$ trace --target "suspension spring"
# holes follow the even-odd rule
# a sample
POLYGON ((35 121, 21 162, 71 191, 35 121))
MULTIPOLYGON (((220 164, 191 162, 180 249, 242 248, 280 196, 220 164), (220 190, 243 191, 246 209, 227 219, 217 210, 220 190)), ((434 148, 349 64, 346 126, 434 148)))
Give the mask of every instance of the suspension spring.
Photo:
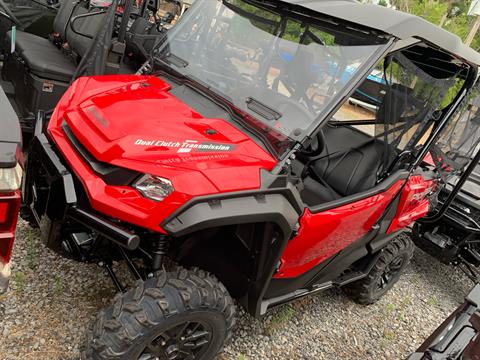
POLYGON ((168 254, 169 244, 169 238, 166 236, 161 236, 155 238, 152 245, 152 270, 157 271, 161 269, 163 265, 164 257, 168 254))

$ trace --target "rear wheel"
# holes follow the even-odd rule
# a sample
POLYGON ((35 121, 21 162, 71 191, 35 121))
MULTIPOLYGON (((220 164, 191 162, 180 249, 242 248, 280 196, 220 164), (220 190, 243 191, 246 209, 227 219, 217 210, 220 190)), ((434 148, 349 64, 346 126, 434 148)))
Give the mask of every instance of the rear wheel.
POLYGON ((406 234, 402 233, 390 242, 382 251, 368 275, 365 278, 344 287, 344 291, 351 299, 360 304, 366 305, 374 303, 382 297, 397 282, 412 258, 414 250, 414 245, 410 237, 406 234))
POLYGON ((213 359, 220 351, 234 324, 234 306, 232 300, 224 286, 215 278, 204 271, 181 269, 171 273, 161 272, 158 276, 143 282, 139 282, 136 287, 124 294, 118 295, 113 305, 101 312, 98 316, 92 332, 88 336, 82 351, 82 359, 110 359, 141 360, 160 359, 164 360, 197 359, 213 359))
POLYGON ((33 228, 38 228, 38 225, 36 221, 32 211, 27 205, 23 204, 21 205, 19 216, 20 214, 21 219, 25 221, 33 228))

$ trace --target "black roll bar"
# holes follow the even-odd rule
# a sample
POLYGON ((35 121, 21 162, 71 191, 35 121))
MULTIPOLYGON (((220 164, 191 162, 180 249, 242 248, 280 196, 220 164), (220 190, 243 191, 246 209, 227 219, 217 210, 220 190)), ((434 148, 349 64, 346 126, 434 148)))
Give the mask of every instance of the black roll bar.
POLYGON ((126 0, 121 22, 119 31, 118 36, 118 42, 123 43, 125 42, 125 40, 127 29, 128 24, 132 10, 133 2, 133 0, 126 0))
POLYGON ((418 221, 422 223, 433 223, 439 220, 443 217, 445 213, 452 203, 454 199, 460 190, 473 172, 480 161, 480 150, 479 150, 465 171, 464 171, 459 180, 455 185, 448 197, 440 209, 437 213, 431 216, 426 217, 419 220, 418 221))

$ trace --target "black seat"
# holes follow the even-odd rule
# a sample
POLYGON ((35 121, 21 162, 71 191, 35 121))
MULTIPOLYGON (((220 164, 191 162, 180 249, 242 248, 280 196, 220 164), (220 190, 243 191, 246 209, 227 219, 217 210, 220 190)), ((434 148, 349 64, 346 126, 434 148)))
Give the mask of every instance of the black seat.
POLYGON ((72 59, 66 56, 59 50, 50 44, 54 48, 47 48, 49 51, 36 49, 26 50, 22 53, 22 57, 32 73, 42 78, 65 82, 69 82, 72 78, 77 66, 72 59))
MULTIPOLYGON (((36 35, 29 33, 17 30, 16 33, 15 52, 19 54, 23 53, 24 50, 31 49, 37 49, 41 50, 48 46, 53 45, 48 39, 42 38, 36 35)), ((11 35, 11 31, 8 31, 7 34, 6 39, 8 43, 7 49, 10 49, 11 35)))
MULTIPOLYGON (((17 30, 16 39, 15 52, 23 61, 29 69, 31 73, 41 78, 55 80, 67 83, 71 81, 73 75, 77 67, 76 57, 80 58, 86 53, 89 48, 93 38, 103 22, 104 14, 100 14, 79 19, 74 26, 80 34, 73 32, 69 21, 71 14, 76 15, 85 14, 89 12, 86 8, 78 6, 78 2, 72 0, 64 2, 55 20, 54 27, 55 32, 68 43, 70 54, 63 50, 58 48, 50 40, 17 30), (80 35, 85 33, 87 36, 80 35)), ((92 13, 99 11, 95 9, 90 11, 92 13)), ((11 38, 10 32, 7 37, 11 38)))
POLYGON ((326 203, 343 197, 334 190, 327 184, 323 184, 319 181, 315 179, 311 176, 306 176, 303 181, 304 188, 301 193, 301 196, 304 202, 309 206, 314 206, 319 204, 326 203))
POLYGON ((376 124, 384 127, 382 138, 370 137, 353 128, 343 127, 330 129, 326 126, 325 131, 330 132, 325 134, 326 142, 324 152, 316 159, 312 159, 308 165, 309 176, 304 179, 304 189, 302 195, 308 205, 314 205, 363 192, 376 186, 378 180, 385 171, 390 167, 397 155, 396 145, 400 138, 393 133, 389 135, 388 130, 401 122, 408 105, 413 99, 412 90, 399 84, 393 84, 387 88, 386 93, 376 114, 376 124), (353 144, 346 147, 341 144, 353 144))
MULTIPOLYGON (((16 37, 15 53, 17 57, 20 57, 33 74, 42 78, 55 80, 65 82, 69 82, 76 68, 76 65, 72 58, 68 57, 49 40, 27 33, 18 31, 16 37)), ((10 32, 7 32, 7 39, 11 36, 10 32)))
POLYGON ((383 159, 384 145, 373 139, 357 147, 353 147, 341 152, 321 158, 312 162, 309 167, 309 173, 311 174, 304 179, 304 188, 302 195, 308 205, 313 205, 327 202, 365 191, 374 187, 376 183, 383 166, 383 159))
MULTIPOLYGON (((65 40, 69 27, 68 25, 70 18, 77 8, 79 3, 77 0, 65 0, 62 4, 55 18, 53 25, 53 33, 59 38, 65 40)), ((53 43, 49 40, 36 35, 19 30, 16 31, 15 50, 19 55, 25 50, 34 50, 48 48, 49 44, 53 43)), ((9 49, 11 40, 11 34, 10 30, 7 34, 6 40, 8 43, 6 48, 9 49)))

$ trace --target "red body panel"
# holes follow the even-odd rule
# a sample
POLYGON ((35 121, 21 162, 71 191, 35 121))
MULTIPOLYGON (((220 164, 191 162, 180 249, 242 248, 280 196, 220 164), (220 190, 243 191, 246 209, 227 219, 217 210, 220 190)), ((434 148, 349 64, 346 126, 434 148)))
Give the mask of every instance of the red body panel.
POLYGON ((0 193, 0 262, 5 263, 9 263, 15 237, 15 232, 20 206, 21 198, 20 191, 18 190, 11 193, 0 193))
POLYGON ((318 213, 313 214, 306 208, 301 220, 298 235, 289 242, 282 256, 280 269, 274 277, 278 278, 285 278, 296 277, 315 267, 352 243, 367 234, 383 213, 388 205, 400 189, 404 181, 399 181, 385 192, 362 200, 318 213))
POLYGON ((435 182, 432 180, 425 180, 421 175, 413 175, 408 181, 402 192, 396 214, 387 232, 390 233, 400 230, 412 224, 416 220, 427 215, 429 211, 430 203, 429 199, 426 197, 435 189, 435 182))
POLYGON ((98 211, 112 217, 156 231, 163 232, 159 224, 179 207, 193 197, 226 192, 255 189, 260 188, 260 169, 271 170, 278 162, 247 136, 225 120, 205 118, 167 92, 171 88, 168 84, 155 77, 123 76, 102 76, 78 79, 70 88, 59 103, 49 123, 49 134, 68 163, 84 185, 92 207, 98 211), (146 199, 131 186, 110 186, 104 183, 72 148, 61 127, 64 120, 82 144, 97 160, 121 167, 168 178, 176 191, 160 203, 146 199))

